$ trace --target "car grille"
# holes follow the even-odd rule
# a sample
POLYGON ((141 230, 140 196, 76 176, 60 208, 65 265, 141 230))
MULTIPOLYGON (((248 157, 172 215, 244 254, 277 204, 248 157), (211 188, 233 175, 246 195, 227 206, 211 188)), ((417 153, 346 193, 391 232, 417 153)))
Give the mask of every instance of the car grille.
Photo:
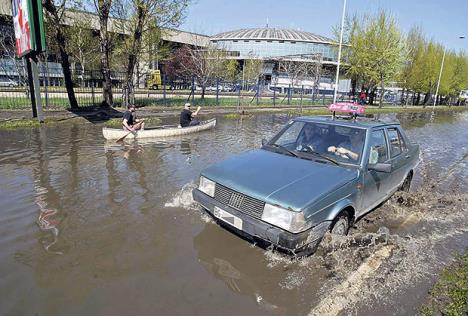
POLYGON ((251 216, 255 218, 261 219, 261 218, 265 203, 264 202, 233 190, 217 183, 216 182, 215 189, 215 193, 214 198, 218 201, 225 205, 227 205, 241 212, 251 216))

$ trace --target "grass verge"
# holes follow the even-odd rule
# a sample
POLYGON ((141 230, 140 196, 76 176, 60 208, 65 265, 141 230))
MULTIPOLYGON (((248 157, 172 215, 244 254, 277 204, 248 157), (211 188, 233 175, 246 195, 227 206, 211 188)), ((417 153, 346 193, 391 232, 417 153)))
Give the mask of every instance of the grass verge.
POLYGON ((429 293, 428 302, 421 307, 419 315, 447 315, 449 316, 468 315, 468 251, 465 251, 463 255, 457 257, 455 263, 444 269, 439 279, 432 289, 429 293))

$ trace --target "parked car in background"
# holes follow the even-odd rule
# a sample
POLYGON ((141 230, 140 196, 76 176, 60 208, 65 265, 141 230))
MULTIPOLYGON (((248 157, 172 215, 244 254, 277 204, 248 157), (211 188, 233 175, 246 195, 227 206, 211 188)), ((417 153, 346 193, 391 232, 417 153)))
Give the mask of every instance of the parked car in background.
POLYGON ((397 190, 409 190, 412 178, 419 160, 419 147, 408 139, 398 122, 389 123, 373 120, 348 120, 319 117, 300 117, 291 121, 276 135, 259 149, 243 153, 211 166, 201 172, 198 188, 193 190, 193 198, 223 226, 252 241, 271 245, 296 255, 307 255, 314 252, 326 232, 345 235, 353 223, 387 199, 397 190))
POLYGON ((459 98, 463 100, 468 99, 468 90, 462 90, 460 93, 459 98))
POLYGON ((18 82, 15 81, 11 79, 7 78, 0 78, 0 87, 15 87, 19 86, 18 82))

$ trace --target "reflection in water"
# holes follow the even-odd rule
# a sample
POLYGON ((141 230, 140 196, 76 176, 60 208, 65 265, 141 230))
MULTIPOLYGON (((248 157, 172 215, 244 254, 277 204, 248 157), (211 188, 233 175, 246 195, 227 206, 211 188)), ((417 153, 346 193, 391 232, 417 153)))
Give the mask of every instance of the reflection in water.
POLYGON ((56 244, 58 241, 59 230, 57 226, 59 224, 58 220, 53 218, 57 213, 56 209, 48 209, 45 200, 44 196, 48 190, 36 184, 34 187, 37 193, 35 201, 38 206, 39 206, 40 210, 38 218, 36 222, 42 231, 51 233, 53 237, 53 242, 44 242, 43 245, 45 250, 50 253, 57 254, 63 254, 62 252, 50 250, 49 248, 56 244))

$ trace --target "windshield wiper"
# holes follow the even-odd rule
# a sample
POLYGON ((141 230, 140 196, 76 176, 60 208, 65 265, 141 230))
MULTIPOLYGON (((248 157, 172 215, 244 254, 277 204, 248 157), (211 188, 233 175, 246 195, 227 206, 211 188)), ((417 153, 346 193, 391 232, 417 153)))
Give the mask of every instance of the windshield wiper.
POLYGON ((321 158, 322 159, 326 160, 333 163, 333 164, 338 165, 340 164, 334 159, 328 157, 318 152, 311 150, 312 151, 307 151, 307 153, 310 153, 315 155, 321 158))
POLYGON ((280 145, 276 144, 272 144, 269 146, 275 147, 273 148, 277 148, 279 149, 285 153, 287 153, 295 157, 298 157, 298 155, 294 152, 280 145))

